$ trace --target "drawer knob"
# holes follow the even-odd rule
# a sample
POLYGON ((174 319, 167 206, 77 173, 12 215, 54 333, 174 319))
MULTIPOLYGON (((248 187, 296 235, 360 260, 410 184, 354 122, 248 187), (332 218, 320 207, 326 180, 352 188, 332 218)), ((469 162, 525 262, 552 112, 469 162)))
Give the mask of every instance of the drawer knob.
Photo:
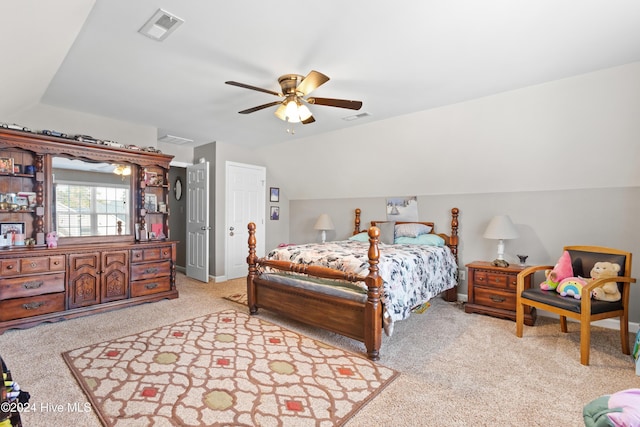
POLYGON ((30 268, 34 268, 37 267, 37 263, 35 262, 31 262, 30 266, 32 267, 30 268))
POLYGON ((159 270, 159 269, 155 267, 150 267, 152 268, 147 268, 145 271, 146 274, 154 274, 158 272, 159 270))
POLYGON ((61 263, 57 260, 53 262, 54 265, 58 265, 61 263))
POLYGON ((146 289, 150 289, 148 290, 154 289, 158 287, 158 283, 152 283, 145 285, 146 289))
POLYGON ((29 282, 25 282, 22 286, 26 289, 36 289, 42 286, 43 285, 43 281, 31 281, 29 282))
POLYGON ((7 268, 7 270, 11 270, 15 267, 12 265, 8 265, 7 268))
POLYGON ((37 309, 41 307, 46 303, 44 302, 33 302, 31 303, 26 303, 22 305, 25 310, 32 310, 37 309))
POLYGON ((498 303, 506 301, 506 298, 502 297, 495 296, 491 296, 490 298, 493 302, 497 302, 498 303))

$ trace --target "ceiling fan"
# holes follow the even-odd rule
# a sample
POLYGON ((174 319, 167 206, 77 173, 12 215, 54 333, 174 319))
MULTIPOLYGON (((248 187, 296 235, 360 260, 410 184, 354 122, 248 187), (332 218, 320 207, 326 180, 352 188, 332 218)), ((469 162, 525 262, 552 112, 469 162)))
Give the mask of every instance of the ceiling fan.
POLYGON ((281 106, 275 111, 275 115, 282 120, 293 123, 300 122, 304 124, 313 123, 315 120, 312 115, 306 104, 320 105, 358 110, 363 106, 361 101, 328 98, 308 97, 306 96, 320 86, 329 81, 329 77, 317 71, 313 70, 305 77, 295 74, 286 74, 279 77, 278 80, 281 88, 281 92, 277 92, 234 81, 226 81, 225 83, 231 85, 267 93, 283 98, 283 99, 240 111, 239 114, 248 114, 277 105, 281 106))

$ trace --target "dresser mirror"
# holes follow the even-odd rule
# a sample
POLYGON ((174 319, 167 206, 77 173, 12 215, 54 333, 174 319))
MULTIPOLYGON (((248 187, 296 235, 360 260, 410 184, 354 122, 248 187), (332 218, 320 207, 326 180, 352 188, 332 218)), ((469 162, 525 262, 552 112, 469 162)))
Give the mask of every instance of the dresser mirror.
POLYGON ((60 238, 94 237, 101 236, 121 236, 132 235, 133 199, 132 178, 136 168, 129 164, 97 163, 55 156, 52 160, 53 191, 52 196, 52 225, 60 238))

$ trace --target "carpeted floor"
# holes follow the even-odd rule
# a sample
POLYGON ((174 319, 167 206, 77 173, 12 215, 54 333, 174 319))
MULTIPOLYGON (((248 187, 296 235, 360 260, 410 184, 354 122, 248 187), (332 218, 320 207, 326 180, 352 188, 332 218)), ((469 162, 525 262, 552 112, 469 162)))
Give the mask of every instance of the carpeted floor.
POLYGON ((105 426, 158 425, 200 426, 205 425, 264 426, 340 426, 398 376, 395 371, 353 354, 235 310, 226 310, 194 319, 187 320, 148 331, 66 352, 62 355, 105 426))
MULTIPOLYGON (((465 313, 462 304, 448 303, 436 297, 427 311, 395 324, 393 337, 383 337, 380 365, 395 369, 401 374, 346 423, 347 427, 370 425, 391 426, 550 426, 583 427, 582 409, 586 403, 602 395, 640 386, 631 357, 620 353, 619 331, 593 327, 590 367, 579 364, 579 329, 577 324, 569 322, 569 334, 560 333, 557 320, 539 317, 535 327, 525 327, 523 339, 515 337, 515 322, 482 315, 465 313)), ((248 309, 223 297, 246 292, 245 278, 222 283, 200 283, 178 273, 179 298, 89 316, 23 330, 10 330, 0 336, 0 352, 17 380, 32 396, 33 410, 22 415, 26 427, 70 426, 101 427, 99 419, 62 358, 60 353, 230 309, 248 314, 248 309)), ((360 354, 364 351, 361 343, 288 320, 261 309, 257 317, 338 348, 360 354)))

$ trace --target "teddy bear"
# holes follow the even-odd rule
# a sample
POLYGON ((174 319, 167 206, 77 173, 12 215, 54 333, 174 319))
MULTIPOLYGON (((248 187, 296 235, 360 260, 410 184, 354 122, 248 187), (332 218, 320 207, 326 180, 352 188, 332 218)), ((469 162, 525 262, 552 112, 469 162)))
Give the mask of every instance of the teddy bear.
MULTIPOLYGON (((592 290, 592 295, 593 299, 612 302, 621 300, 621 295, 618 286, 616 282, 608 282, 592 290)), ((620 265, 609 262, 596 262, 590 273, 591 279, 592 280, 609 277, 616 277, 621 269, 620 265)))
POLYGON ((560 282, 566 278, 573 276, 573 270, 571 262, 570 255, 566 250, 564 252, 552 270, 545 270, 545 276, 546 280, 540 284, 540 289, 545 290, 556 290, 560 282))

